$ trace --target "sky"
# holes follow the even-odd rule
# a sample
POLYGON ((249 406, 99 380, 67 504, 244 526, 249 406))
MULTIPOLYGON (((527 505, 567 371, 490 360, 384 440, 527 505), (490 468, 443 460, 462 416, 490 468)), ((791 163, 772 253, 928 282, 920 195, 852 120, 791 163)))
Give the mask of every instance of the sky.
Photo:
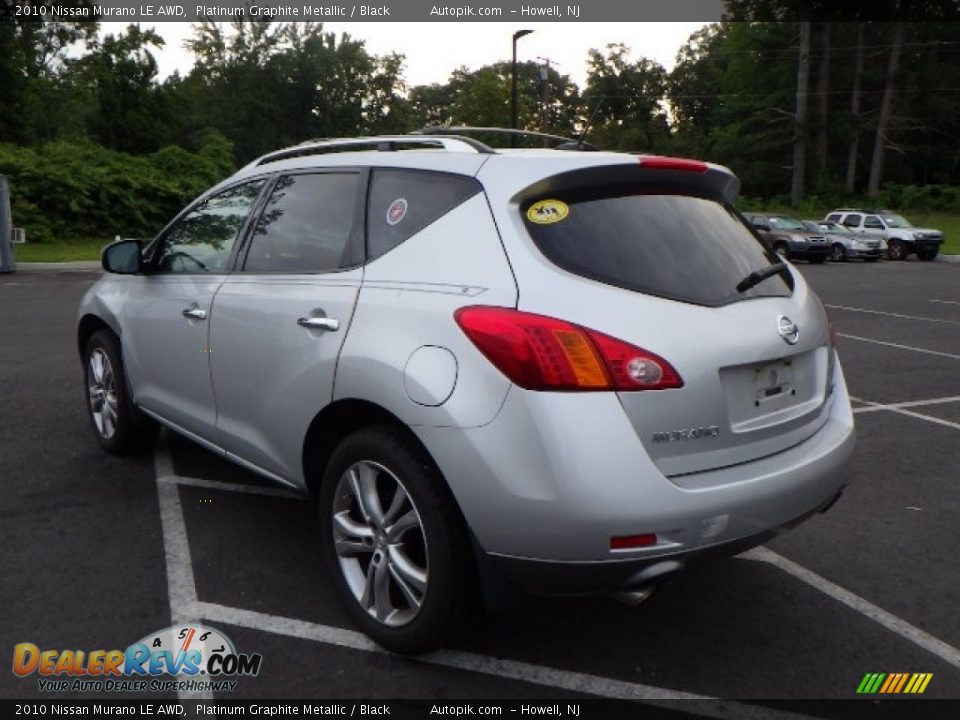
MULTIPOLYGON (((592 48, 602 49, 609 43, 623 42, 632 49, 631 58, 646 57, 672 69, 678 51, 692 33, 703 27, 704 23, 656 23, 485 23, 375 23, 324 23, 324 30, 365 40, 368 52, 379 55, 396 52, 406 56, 405 75, 408 86, 446 82, 452 70, 462 65, 476 69, 511 57, 512 35, 518 29, 533 29, 534 33, 518 40, 518 61, 549 59, 561 74, 568 74, 581 88, 585 84, 587 51, 592 48)), ((191 34, 191 25, 187 23, 156 23, 152 25, 165 40, 166 46, 156 52, 161 80, 177 70, 186 75, 192 65, 192 56, 181 45, 191 34)), ((118 33, 125 29, 126 23, 101 23, 103 33, 118 33)), ((152 24, 142 23, 145 29, 152 24)))

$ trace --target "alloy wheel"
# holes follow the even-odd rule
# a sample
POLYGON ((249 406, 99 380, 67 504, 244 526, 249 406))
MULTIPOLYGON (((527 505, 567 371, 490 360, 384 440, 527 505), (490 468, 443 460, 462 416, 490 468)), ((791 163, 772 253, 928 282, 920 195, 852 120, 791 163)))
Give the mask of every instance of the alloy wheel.
POLYGON ((356 601, 371 617, 389 627, 399 627, 410 623, 418 614, 425 598, 429 580, 427 542, 420 515, 411 497, 398 477, 385 466, 365 460, 350 465, 339 479, 335 493, 332 514, 334 546, 341 571, 356 601))
POLYGON ((106 441, 113 437, 117 429, 118 413, 118 402, 116 390, 116 378, 114 370, 107 353, 97 347, 89 354, 88 365, 88 395, 90 411, 97 431, 106 441))

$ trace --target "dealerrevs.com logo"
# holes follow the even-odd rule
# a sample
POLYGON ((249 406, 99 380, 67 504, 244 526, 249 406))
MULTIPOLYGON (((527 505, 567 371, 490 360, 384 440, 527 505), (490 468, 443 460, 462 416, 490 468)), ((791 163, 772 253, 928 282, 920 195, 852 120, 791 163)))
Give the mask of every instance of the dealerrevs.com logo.
POLYGON ((147 636, 123 650, 72 650, 42 649, 34 643, 27 642, 16 644, 13 654, 13 673, 23 679, 37 674, 39 690, 49 692, 69 692, 220 691, 233 691, 238 683, 233 678, 239 676, 256 676, 260 671, 262 656, 258 653, 238 653, 230 639, 219 630, 197 625, 182 625, 170 627, 147 636), (172 675, 174 680, 160 679, 172 675))

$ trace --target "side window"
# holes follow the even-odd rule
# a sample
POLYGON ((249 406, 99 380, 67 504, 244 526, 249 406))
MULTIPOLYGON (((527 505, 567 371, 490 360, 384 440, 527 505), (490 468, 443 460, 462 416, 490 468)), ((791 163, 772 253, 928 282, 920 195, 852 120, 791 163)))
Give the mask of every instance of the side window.
POLYGON ((884 229, 884 226, 882 222, 878 217, 874 216, 866 216, 863 224, 865 228, 880 229, 884 229))
POLYGON ((827 215, 826 222, 832 222, 836 223, 840 221, 841 215, 837 213, 827 215))
POLYGON ((482 190, 479 182, 470 177, 438 172, 396 169, 379 169, 374 171, 371 182, 367 213, 368 260, 373 260, 388 252, 482 190))
POLYGON ((842 224, 847 227, 858 227, 860 224, 862 216, 858 214, 850 214, 845 217, 842 224))
POLYGON ((360 260, 351 245, 359 196, 360 174, 344 172, 288 175, 280 178, 272 191, 254 231, 243 269, 247 272, 313 273, 334 271, 357 264, 360 260))
POLYGON ((222 273, 227 271, 227 266, 232 250, 265 181, 261 179, 227 189, 205 200, 177 222, 161 239, 155 265, 157 272, 176 273, 222 273))

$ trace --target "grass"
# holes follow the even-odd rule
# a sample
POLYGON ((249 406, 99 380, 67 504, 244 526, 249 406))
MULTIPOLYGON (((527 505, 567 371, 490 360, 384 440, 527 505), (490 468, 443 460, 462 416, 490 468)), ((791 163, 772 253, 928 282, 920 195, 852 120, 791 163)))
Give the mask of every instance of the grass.
MULTIPOLYGON (((82 239, 50 243, 30 243, 14 246, 15 258, 21 262, 99 261, 102 248, 109 243, 110 239, 82 239)), ((960 254, 960 215, 947 213, 905 213, 907 218, 917 226, 939 229, 944 233, 946 240, 940 251, 947 254, 960 254)), ((820 211, 804 211, 793 215, 805 218, 822 218, 833 208, 827 208, 820 211)))
POLYGON ((100 259, 100 253, 103 247, 111 241, 104 239, 86 239, 47 243, 28 243, 14 246, 14 254, 17 262, 57 262, 80 261, 96 261, 100 259))

